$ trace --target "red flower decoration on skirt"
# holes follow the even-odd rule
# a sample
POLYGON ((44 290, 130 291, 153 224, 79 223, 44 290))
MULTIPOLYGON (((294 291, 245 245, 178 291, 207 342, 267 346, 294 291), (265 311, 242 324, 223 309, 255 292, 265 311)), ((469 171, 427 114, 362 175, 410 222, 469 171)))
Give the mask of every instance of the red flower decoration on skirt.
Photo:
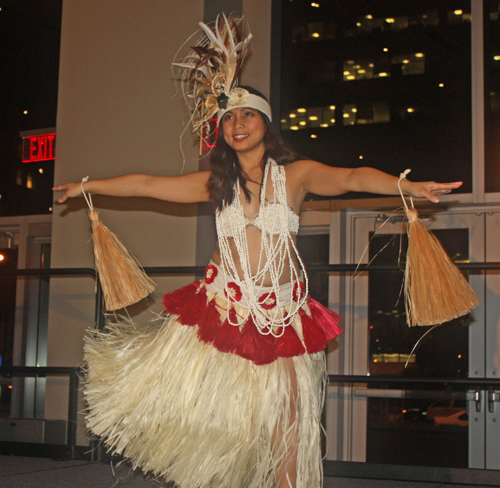
POLYGON ((205 278, 205 283, 209 284, 213 282, 217 276, 218 272, 217 268, 213 265, 208 265, 206 268, 205 273, 204 280, 205 278))
POLYGON ((241 299, 242 295, 240 287, 234 282, 228 282, 225 290, 225 294, 228 299, 233 302, 237 302, 241 299))
POLYGON ((272 293, 267 293, 263 295, 259 298, 259 303, 265 310, 269 310, 273 309, 276 305, 276 296, 274 292, 270 292, 272 293))
POLYGON ((299 281, 294 284, 293 295, 293 300, 296 302, 300 301, 304 296, 305 292, 305 285, 303 282, 299 281))

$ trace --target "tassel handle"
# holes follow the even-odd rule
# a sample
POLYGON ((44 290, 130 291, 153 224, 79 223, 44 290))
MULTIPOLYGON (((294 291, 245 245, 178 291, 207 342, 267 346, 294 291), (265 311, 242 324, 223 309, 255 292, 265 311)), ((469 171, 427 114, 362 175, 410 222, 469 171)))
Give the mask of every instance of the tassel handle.
POLYGON ((408 218, 409 222, 413 222, 418 220, 418 213, 415 208, 413 200, 414 199, 410 196, 411 209, 408 205, 405 197, 402 190, 401 185, 402 180, 406 179, 407 175, 411 172, 411 169, 407 169, 402 173, 401 173, 399 178, 398 185, 398 189, 401 197, 403 201, 405 212, 408 218))

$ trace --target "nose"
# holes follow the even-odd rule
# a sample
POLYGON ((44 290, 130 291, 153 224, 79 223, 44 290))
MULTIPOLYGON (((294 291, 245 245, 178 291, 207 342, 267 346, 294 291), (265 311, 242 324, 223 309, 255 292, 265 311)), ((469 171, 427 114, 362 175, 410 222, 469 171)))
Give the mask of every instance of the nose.
POLYGON ((243 126, 244 124, 244 119, 241 113, 237 113, 235 117, 235 128, 239 128, 243 126))

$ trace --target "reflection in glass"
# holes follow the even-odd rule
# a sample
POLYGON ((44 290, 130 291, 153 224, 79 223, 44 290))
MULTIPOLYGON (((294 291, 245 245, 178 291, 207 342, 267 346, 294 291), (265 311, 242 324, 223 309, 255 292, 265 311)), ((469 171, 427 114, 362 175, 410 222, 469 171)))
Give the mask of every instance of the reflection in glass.
MULTIPOLYGON (((449 181, 451 166, 454 180, 465 181, 458 193, 472 192, 471 71, 471 39, 470 0, 449 0, 445 2, 400 0, 352 2, 332 1, 318 3, 320 7, 312 7, 310 2, 298 1, 282 2, 280 93, 280 105, 283 135, 301 154, 333 166, 358 167, 360 153, 364 156, 363 164, 397 175, 405 168, 411 168, 414 180, 449 181), (331 105, 336 107, 335 123, 325 122, 321 131, 307 120, 293 124, 288 115, 298 108, 327 107, 331 105), (357 115, 352 112, 353 106, 358 110, 357 115)), ((367 197, 356 194, 347 197, 367 197)))
MULTIPOLYGON (((371 239, 369 251, 373 264, 384 265, 400 263, 402 271, 373 272, 369 274, 369 368, 370 376, 385 376, 392 375, 411 378, 464 378, 468 376, 468 315, 434 328, 425 338, 410 358, 410 352, 429 327, 407 327, 402 290, 402 283, 404 264, 400 258, 406 254, 407 236, 380 234, 371 239)), ((369 398, 368 403, 367 436, 367 462, 378 463, 451 467, 467 468, 468 422, 462 391, 455 391, 450 387, 440 388, 423 385, 418 387, 408 385, 396 388, 422 391, 432 398, 397 399, 393 398, 369 398)), ((448 229, 433 231, 455 262, 468 262, 468 229, 448 229)), ((376 388, 392 388, 387 384, 376 388)))
POLYGON ((500 100, 500 0, 488 1, 485 1, 485 10, 487 14, 485 22, 485 114, 485 192, 500 192, 500 100))

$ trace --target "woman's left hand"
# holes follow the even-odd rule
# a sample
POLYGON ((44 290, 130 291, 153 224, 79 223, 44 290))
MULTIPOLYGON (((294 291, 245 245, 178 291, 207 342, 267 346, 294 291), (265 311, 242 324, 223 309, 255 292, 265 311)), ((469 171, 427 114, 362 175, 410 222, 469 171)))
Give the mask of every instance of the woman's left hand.
POLYGON ((449 193, 462 185, 462 182, 443 183, 429 182, 412 182, 404 179, 401 183, 401 187, 404 193, 416 198, 426 198, 434 203, 438 203, 439 201, 438 195, 443 195, 449 193))

